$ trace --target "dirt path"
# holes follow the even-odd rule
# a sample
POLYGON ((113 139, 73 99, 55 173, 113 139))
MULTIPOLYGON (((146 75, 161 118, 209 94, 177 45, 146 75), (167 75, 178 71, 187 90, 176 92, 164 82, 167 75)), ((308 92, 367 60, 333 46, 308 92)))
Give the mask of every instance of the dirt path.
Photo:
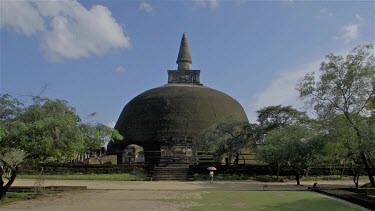
MULTIPOLYGON (((213 184, 205 181, 183 182, 169 181, 105 181, 83 180, 47 180, 43 183, 47 186, 53 185, 54 186, 87 186, 88 189, 113 190, 175 190, 183 191, 188 190, 262 190, 266 189, 273 190, 306 190, 316 182, 321 186, 331 186, 354 187, 353 182, 349 180, 331 181, 304 181, 300 183, 304 186, 296 186, 294 181, 279 183, 267 183, 250 180, 244 181, 215 181, 213 184)), ((12 186, 33 186, 35 181, 31 179, 17 179, 12 186)))
MULTIPOLYGON (((252 181, 241 181, 239 182, 223 181, 211 183, 205 182, 175 182, 171 181, 163 182, 136 182, 114 181, 91 181, 69 180, 46 180, 45 185, 87 186, 89 190, 83 191, 63 192, 54 197, 42 197, 32 200, 18 202, 4 205, 0 207, 1 211, 27 210, 30 211, 63 211, 67 210, 71 211, 114 210, 179 210, 195 205, 189 200, 175 200, 178 199, 199 199, 204 192, 208 191, 213 191, 236 190, 240 191, 249 190, 305 190, 315 182, 308 182, 302 183, 306 186, 297 186, 292 183, 264 183, 252 181)), ((14 185, 34 185, 34 180, 18 179, 14 185)), ((317 181, 320 185, 327 185, 338 184, 338 182, 317 181)), ((341 181, 340 183, 346 186, 351 185, 350 183, 341 181)))
POLYGON ((32 200, 13 203, 0 207, 0 211, 13 211, 17 210, 38 211, 70 211, 115 210, 178 210, 185 207, 192 206, 192 204, 187 203, 181 203, 167 202, 170 200, 184 198, 194 199, 200 197, 200 193, 196 192, 156 191, 140 191, 118 190, 91 190, 89 191, 81 191, 65 192, 51 198, 45 197, 39 198, 32 200))

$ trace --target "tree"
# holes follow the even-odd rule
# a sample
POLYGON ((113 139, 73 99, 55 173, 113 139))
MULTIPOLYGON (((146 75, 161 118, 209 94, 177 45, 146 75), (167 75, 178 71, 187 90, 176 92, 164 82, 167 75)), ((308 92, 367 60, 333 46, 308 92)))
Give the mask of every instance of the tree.
POLYGON ((102 146, 106 143, 116 140, 123 140, 123 138, 119 133, 118 131, 105 125, 98 123, 82 123, 81 125, 80 123, 80 128, 84 135, 84 148, 82 149, 82 153, 90 153, 95 152, 95 153, 94 157, 98 160, 101 165, 102 163, 102 159, 104 155, 101 151, 102 146))
POLYGON ((267 131, 271 131, 271 130, 286 126, 298 124, 302 124, 310 121, 310 120, 306 113, 293 108, 290 106, 275 105, 277 106, 271 106, 265 107, 257 111, 257 120, 262 127, 267 131))
POLYGON ((33 101, 31 105, 23 108, 14 115, 7 115, 1 123, 1 125, 7 129, 8 133, 1 141, 0 145, 4 146, 21 149, 39 161, 52 161, 65 162, 77 156, 84 144, 83 139, 83 134, 79 127, 80 117, 75 114, 75 110, 66 103, 68 102, 61 100, 52 100, 47 98, 33 97, 33 101))
POLYGON ((326 61, 321 63, 319 75, 316 77, 314 73, 307 74, 304 78, 297 86, 301 99, 305 100, 307 105, 313 106, 318 116, 321 120, 325 120, 334 118, 338 116, 343 116, 347 125, 355 131, 356 137, 353 141, 357 142, 357 149, 361 158, 370 181, 372 187, 375 187, 374 172, 374 166, 371 160, 371 152, 369 148, 370 142, 373 138, 372 136, 374 128, 374 124, 370 120, 375 108, 375 58, 373 52, 373 45, 365 45, 354 48, 346 57, 330 54, 326 56, 326 61))
POLYGON ((6 196, 6 194, 10 187, 13 183, 16 178, 20 165, 22 164, 26 157, 26 153, 22 150, 10 148, 3 148, 0 152, 0 199, 1 199, 6 196), (7 181, 5 184, 4 177, 7 181))
POLYGON ((323 146, 318 133, 310 128, 300 125, 292 125, 272 130, 267 136, 263 144, 258 147, 257 154, 258 158, 267 163, 276 163, 281 166, 290 171, 295 175, 297 185, 300 185, 300 178, 308 169, 310 161, 314 159, 323 146))
POLYGON ((241 150, 248 146, 250 146, 252 138, 252 130, 251 125, 247 122, 239 121, 231 117, 229 117, 224 119, 218 123, 203 131, 196 139, 196 148, 213 152, 217 160, 221 160, 221 158, 224 154, 228 154, 231 162, 233 159, 235 164, 238 164, 240 157, 242 157, 244 163, 244 158, 241 150))
POLYGON ((22 103, 18 100, 12 97, 11 95, 7 94, 4 94, 0 95, 0 121, 3 122, 14 118, 20 113, 21 113, 23 108, 24 108, 22 103))
POLYGON ((72 160, 79 154, 100 149, 104 143, 110 141, 114 138, 121 140, 121 136, 117 131, 102 124, 97 124, 83 123, 73 107, 69 106, 67 102, 63 100, 52 100, 47 98, 33 97, 30 105, 26 106, 21 103, 15 98, 8 94, 0 95, 0 194, 0 198, 4 197, 10 186, 16 178, 19 167, 23 162, 27 156, 28 160, 36 162, 64 162, 72 160), (3 177, 9 181, 5 184, 3 177))
POLYGON ((355 185, 358 186, 358 181, 360 173, 360 166, 362 163, 360 157, 359 147, 355 130, 347 124, 345 117, 341 115, 334 118, 328 119, 321 123, 326 131, 326 145, 323 150, 325 159, 325 163, 329 165, 339 165, 343 166, 341 175, 342 175, 346 167, 351 168, 353 172, 355 185))
POLYGON ((265 136, 268 133, 273 130, 292 125, 303 124, 308 124, 312 123, 312 121, 305 112, 302 112, 289 106, 275 105, 277 106, 271 106, 265 107, 257 111, 257 120, 259 123, 255 133, 258 144, 261 144, 262 140, 264 140, 265 136))

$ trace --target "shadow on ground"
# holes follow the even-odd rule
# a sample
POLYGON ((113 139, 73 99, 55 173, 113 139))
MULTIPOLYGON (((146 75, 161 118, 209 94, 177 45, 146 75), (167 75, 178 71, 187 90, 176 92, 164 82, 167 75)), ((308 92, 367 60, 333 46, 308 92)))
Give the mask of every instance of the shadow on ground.
POLYGON ((188 210, 270 210, 274 211, 289 210, 317 210, 322 211, 327 210, 331 211, 332 210, 344 211, 348 210, 360 210, 362 209, 352 207, 340 201, 326 197, 322 195, 310 192, 280 191, 244 191, 240 192, 236 191, 222 191, 218 192, 210 192, 202 194, 202 199, 195 201, 199 205, 192 207, 188 210))

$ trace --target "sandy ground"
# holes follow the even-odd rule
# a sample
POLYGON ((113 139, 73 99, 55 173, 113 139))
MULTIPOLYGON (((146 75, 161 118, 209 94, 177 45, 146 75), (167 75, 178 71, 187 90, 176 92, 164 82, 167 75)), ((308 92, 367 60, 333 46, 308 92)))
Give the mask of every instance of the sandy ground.
MULTIPOLYGON (((33 200, 23 201, 7 204, 0 207, 1 211, 19 210, 38 211, 62 211, 69 210, 73 211, 112 210, 178 210, 195 205, 188 201, 180 200, 172 202, 171 200, 180 199, 199 199, 202 193, 209 191, 216 191, 235 190, 239 191, 254 190, 305 190, 315 182, 322 186, 338 185, 347 186, 352 186, 351 181, 316 181, 302 182, 302 186, 296 186, 293 182, 283 183, 265 183, 253 181, 218 181, 213 183, 203 182, 176 182, 170 181, 148 182, 107 181, 64 180, 45 180, 45 186, 54 185, 59 186, 63 185, 70 186, 88 186, 88 191, 69 191, 60 193, 53 197, 40 197, 33 200)), ((35 180, 20 179, 15 181, 15 186, 32 186, 35 180)))
MULTIPOLYGON (((87 186, 88 189, 111 190, 163 190, 172 191, 180 190, 178 191, 201 190, 262 190, 266 189, 279 190, 306 190, 315 183, 322 187, 325 186, 331 186, 354 187, 354 183, 350 180, 320 181, 301 181, 301 186, 296 186, 294 181, 278 183, 270 183, 258 182, 253 180, 239 181, 214 181, 214 183, 210 183, 205 181, 181 182, 173 181, 104 181, 82 180, 45 180, 44 185, 47 186, 87 186)), ((12 186, 33 186, 36 181, 32 179, 17 179, 12 186)), ((360 181, 360 185, 365 183, 360 181)))

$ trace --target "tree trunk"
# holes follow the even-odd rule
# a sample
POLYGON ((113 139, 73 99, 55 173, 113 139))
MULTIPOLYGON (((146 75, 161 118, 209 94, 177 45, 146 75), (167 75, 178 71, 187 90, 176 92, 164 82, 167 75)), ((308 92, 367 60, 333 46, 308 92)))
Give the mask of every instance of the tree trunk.
POLYGON ((344 174, 344 172, 346 168, 346 164, 345 161, 342 167, 341 176, 340 174, 340 178, 341 180, 344 174))
POLYGON ((6 196, 6 194, 16 178, 18 171, 18 167, 15 168, 15 169, 11 171, 11 176, 7 183, 4 186, 4 182, 1 177, 0 179, 0 199, 6 196))
POLYGON ((280 168, 278 166, 277 168, 277 181, 279 181, 280 172, 280 168))
MULTIPOLYGON (((371 187, 375 187, 374 173, 373 172, 369 164, 369 161, 364 151, 361 149, 360 155, 362 159, 365 166, 365 169, 368 175, 370 181, 371 187)), ((362 135, 358 127, 354 125, 348 116, 346 115, 347 118, 350 122, 353 128, 355 129, 356 133, 357 136, 360 142, 360 147, 362 147, 362 135)))
POLYGON ((244 155, 243 157, 242 153, 239 154, 241 155, 243 162, 243 164, 246 165, 246 161, 244 155))
POLYGON ((358 169, 354 168, 352 168, 353 176, 353 181, 356 187, 358 188, 359 175, 360 173, 358 169))
POLYGON ((2 178, 2 175, 0 175, 0 200, 4 197, 6 196, 6 192, 4 190, 4 186, 3 188, 4 182, 2 178))
POLYGON ((371 187, 375 187, 375 183, 374 176, 373 172, 370 166, 367 158, 365 153, 363 152, 361 152, 361 157, 364 163, 366 172, 367 172, 368 176, 370 181, 371 187))
POLYGON ((295 177, 298 187, 300 184, 300 176, 299 172, 296 172, 295 177))
POLYGON ((357 175, 354 175, 353 181, 355 184, 356 188, 360 187, 359 186, 359 174, 355 174, 357 175))
POLYGON ((310 167, 307 167, 306 170, 306 175, 305 175, 308 180, 309 178, 309 173, 310 167))

